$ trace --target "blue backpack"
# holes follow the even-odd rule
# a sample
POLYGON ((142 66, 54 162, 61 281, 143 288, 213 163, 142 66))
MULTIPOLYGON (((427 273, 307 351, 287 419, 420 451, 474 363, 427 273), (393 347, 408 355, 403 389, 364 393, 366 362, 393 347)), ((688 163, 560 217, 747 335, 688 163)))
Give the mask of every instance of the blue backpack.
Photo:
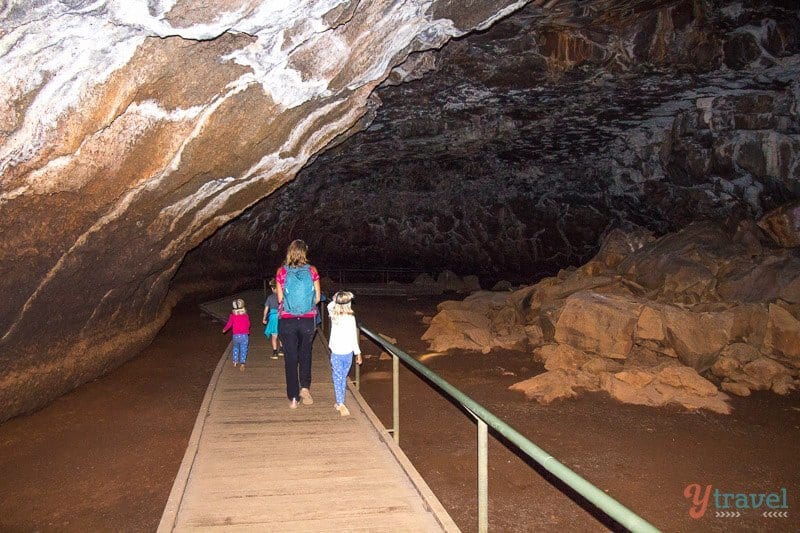
POLYGON ((298 267, 294 267, 286 266, 286 277, 283 288, 283 309, 286 313, 297 316, 309 313, 314 310, 316 295, 309 264, 298 267))

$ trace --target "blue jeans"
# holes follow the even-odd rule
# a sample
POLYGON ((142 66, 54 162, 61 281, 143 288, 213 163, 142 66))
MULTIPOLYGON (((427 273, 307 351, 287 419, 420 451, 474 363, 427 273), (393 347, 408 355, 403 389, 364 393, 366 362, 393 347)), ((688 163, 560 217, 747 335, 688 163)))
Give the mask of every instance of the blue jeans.
POLYGON ((245 364, 247 359, 249 340, 249 335, 245 334, 234 334, 233 336, 232 358, 234 363, 245 364))
POLYGON ((331 357, 332 377, 336 404, 344 404, 346 389, 346 379, 352 364, 353 352, 346 354, 337 354, 331 353, 331 357))

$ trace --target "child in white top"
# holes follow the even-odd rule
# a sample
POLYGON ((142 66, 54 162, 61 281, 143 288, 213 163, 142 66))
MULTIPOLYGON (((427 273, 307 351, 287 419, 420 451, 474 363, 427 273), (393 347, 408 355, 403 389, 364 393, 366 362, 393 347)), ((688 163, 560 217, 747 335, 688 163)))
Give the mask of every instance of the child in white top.
POLYGON ((328 305, 328 310, 331 322, 331 327, 329 345, 331 356, 332 377, 335 395, 335 409, 343 416, 350 415, 349 411, 345 405, 346 379, 352 364, 353 354, 357 357, 357 364, 363 364, 358 339, 359 335, 354 314, 351 307, 351 302, 354 294, 346 291, 339 291, 333 296, 332 300, 328 305))

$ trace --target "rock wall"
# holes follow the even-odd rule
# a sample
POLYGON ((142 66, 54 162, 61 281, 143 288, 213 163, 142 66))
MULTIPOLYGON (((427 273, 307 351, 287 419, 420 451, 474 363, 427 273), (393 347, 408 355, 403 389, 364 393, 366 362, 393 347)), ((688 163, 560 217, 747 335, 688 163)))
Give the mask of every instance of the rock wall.
POLYGON ((0 6, 0 264, 0 420, 31 409, 123 362, 151 339, 165 321, 181 289, 170 292, 170 282, 186 253, 229 221, 291 179, 316 153, 360 128, 377 104, 371 93, 410 54, 439 47, 450 38, 487 25, 525 3, 511 0, 475 1, 464 4, 444 0, 414 1, 299 0, 287 3, 258 0, 213 1, 78 0, 69 2, 8 0, 0 6))
POLYGON ((800 26, 796 2, 686 1, 664 2, 604 2, 564 3, 546 11, 536 1, 484 32, 453 41, 437 54, 416 54, 405 79, 421 78, 396 86, 392 76, 376 93, 383 103, 368 128, 318 157, 301 172, 298 179, 245 214, 240 221, 219 233, 196 257, 206 265, 227 248, 258 249, 257 261, 239 265, 241 276, 278 263, 287 242, 298 236, 309 241, 315 260, 323 265, 416 266, 435 272, 449 268, 460 274, 478 274, 488 287, 498 277, 522 282, 554 273, 567 264, 582 264, 596 253, 600 237, 612 229, 632 223, 660 234, 678 230, 691 221, 754 218, 800 195, 800 26))

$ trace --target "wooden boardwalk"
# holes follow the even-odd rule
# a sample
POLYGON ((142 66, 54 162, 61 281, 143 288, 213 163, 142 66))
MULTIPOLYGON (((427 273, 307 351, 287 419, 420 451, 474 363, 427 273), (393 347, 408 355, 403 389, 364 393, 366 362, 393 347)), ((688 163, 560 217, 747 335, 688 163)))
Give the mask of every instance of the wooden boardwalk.
MULTIPOLYGON (((342 418, 335 409, 328 353, 319 334, 314 344, 312 392, 315 404, 289 410, 285 390, 283 359, 271 360, 266 356, 269 348, 261 324, 261 293, 243 293, 252 322, 250 352, 244 374, 231 365, 229 345, 215 371, 205 397, 183 461, 157 531, 213 530, 236 531, 459 531, 455 524, 359 395, 349 387, 347 402, 352 416, 342 418)), ((216 315, 227 316, 231 298, 206 304, 205 309, 216 315)))

